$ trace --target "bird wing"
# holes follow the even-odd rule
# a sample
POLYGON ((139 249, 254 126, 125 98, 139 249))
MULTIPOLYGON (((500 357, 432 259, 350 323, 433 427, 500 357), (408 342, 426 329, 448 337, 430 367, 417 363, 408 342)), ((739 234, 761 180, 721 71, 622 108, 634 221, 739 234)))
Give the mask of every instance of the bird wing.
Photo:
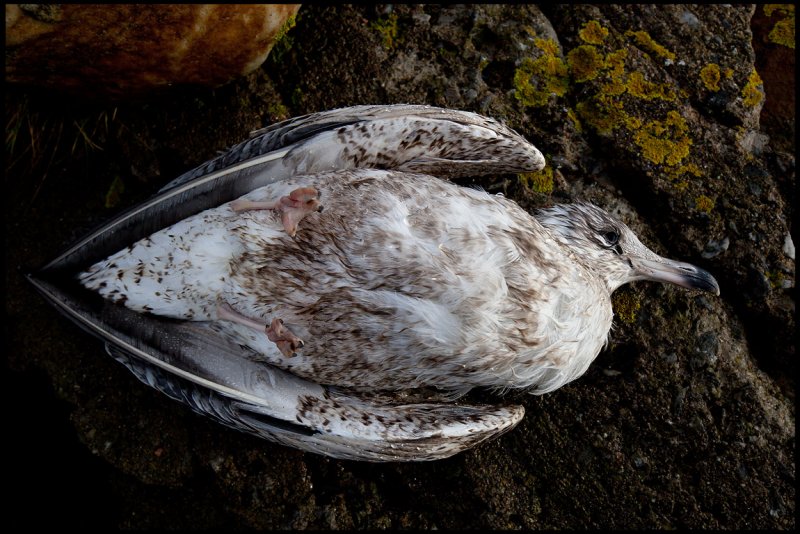
POLYGON ((329 431, 324 422, 300 421, 303 431, 293 433, 268 421, 296 422, 297 404, 309 387, 317 397, 330 395, 330 391, 267 366, 266 374, 282 387, 248 389, 224 373, 209 373, 203 370, 214 361, 241 367, 238 377, 250 374, 246 355, 241 348, 215 344, 209 332, 186 333, 184 323, 124 310, 119 306, 98 306, 96 294, 78 286, 74 276, 88 266, 161 229, 211 207, 218 206, 262 186, 301 174, 364 167, 411 169, 447 176, 541 169, 545 162, 540 152, 524 138, 496 121, 472 113, 422 106, 392 106, 361 106, 308 115, 271 126, 219 157, 177 178, 153 197, 133 207, 88 234, 28 278, 51 303, 84 328, 106 341, 112 354, 125 356, 132 371, 146 368, 159 379, 148 383, 210 416, 270 438, 323 454, 371 460, 396 459, 429 459, 446 456, 514 426, 522 415, 521 407, 501 408, 448 405, 399 407, 345 397, 343 404, 369 412, 384 413, 386 421, 399 421, 411 412, 438 414, 441 418, 403 428, 401 422, 382 433, 373 431, 376 427, 329 431), (196 402, 200 391, 215 403, 196 402), (243 406, 261 416, 244 416, 243 406), (433 442, 443 436, 451 445, 433 442), (191 387, 180 393, 187 380, 191 387), (160 338, 173 341, 158 344, 160 338), (295 398, 295 405, 283 402, 295 398))
POLYGON ((368 461, 421 461, 445 458, 513 428, 525 413, 521 406, 497 406, 436 403, 392 403, 385 400, 373 400, 319 385, 245 356, 243 348, 231 345, 202 323, 170 320, 151 315, 143 315, 101 299, 86 299, 77 284, 62 283, 58 286, 33 276, 30 281, 56 307, 85 330, 105 340, 107 351, 143 382, 198 412, 231 427, 296 448, 339 458, 368 461))
POLYGON ((368 167, 423 172, 448 178, 504 172, 538 171, 546 165, 541 152, 523 137, 495 120, 468 112, 418 105, 390 105, 386 106, 358 106, 316 113, 284 121, 255 132, 252 138, 233 147, 224 154, 205 163, 173 180, 150 199, 125 211, 85 236, 46 265, 44 269, 60 269, 95 263, 129 244, 205 209, 227 202, 259 187, 301 174, 368 167), (421 129, 428 129, 432 134, 418 137, 421 129))
POLYGON ((420 172, 442 177, 462 177, 507 172, 527 172, 540 170, 546 163, 540 151, 517 132, 493 119, 469 112, 422 105, 364 105, 319 112, 287 120, 252 132, 249 139, 233 147, 221 155, 180 176, 165 186, 163 191, 242 163, 260 160, 272 177, 279 169, 282 173, 276 180, 296 174, 369 167, 420 172), (359 152, 344 140, 358 138, 359 152), (424 131, 432 132, 429 136, 418 135, 424 131))

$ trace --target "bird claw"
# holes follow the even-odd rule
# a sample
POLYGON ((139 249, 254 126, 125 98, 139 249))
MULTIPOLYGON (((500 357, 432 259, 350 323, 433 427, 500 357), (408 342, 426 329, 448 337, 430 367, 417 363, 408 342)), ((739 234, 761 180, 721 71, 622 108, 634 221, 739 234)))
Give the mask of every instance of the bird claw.
POLYGON ((297 356, 297 350, 304 347, 304 342, 296 336, 286 327, 281 319, 274 318, 271 323, 266 329, 266 333, 269 340, 274 342, 282 354, 287 357, 293 357, 297 356))
POLYGON ((278 201, 274 202, 263 201, 259 202, 239 199, 231 202, 229 207, 236 212, 261 209, 280 210, 282 223, 287 234, 294 238, 299 223, 307 214, 320 209, 319 194, 314 187, 302 187, 291 191, 289 195, 281 197, 278 201))

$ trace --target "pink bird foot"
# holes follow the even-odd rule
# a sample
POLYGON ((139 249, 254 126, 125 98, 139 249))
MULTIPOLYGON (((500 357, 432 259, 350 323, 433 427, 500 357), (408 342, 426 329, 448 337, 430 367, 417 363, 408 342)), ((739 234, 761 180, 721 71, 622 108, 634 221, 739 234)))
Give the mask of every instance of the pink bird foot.
POLYGON ((304 342, 290 331, 284 324, 282 320, 277 318, 273 319, 268 327, 259 322, 244 316, 235 311, 227 304, 221 304, 217 306, 217 315, 220 320, 226 320, 238 323, 259 330, 264 330, 269 340, 275 343, 282 354, 287 357, 293 357, 297 355, 297 350, 304 346, 304 342))
POLYGON ((263 201, 235 200, 230 203, 230 207, 237 212, 249 210, 258 210, 263 209, 280 210, 284 228, 291 237, 295 236, 299 222, 309 213, 319 210, 320 206, 318 191, 312 187, 304 187, 293 190, 288 196, 283 196, 276 202, 263 201))
POLYGON ((275 342, 282 354, 287 357, 292 357, 297 356, 297 350, 304 346, 304 342, 296 336, 286 327, 281 319, 274 318, 266 331, 269 340, 275 342))

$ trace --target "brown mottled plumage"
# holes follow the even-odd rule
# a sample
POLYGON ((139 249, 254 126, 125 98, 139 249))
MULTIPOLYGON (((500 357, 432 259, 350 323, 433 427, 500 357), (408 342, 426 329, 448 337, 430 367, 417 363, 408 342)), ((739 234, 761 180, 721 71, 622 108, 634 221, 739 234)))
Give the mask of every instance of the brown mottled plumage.
MULTIPOLYGON (((94 266, 83 278, 84 285, 114 299, 123 298, 129 308, 185 319, 216 321, 215 328, 233 341, 248 346, 272 364, 319 383, 367 391, 434 387, 460 394, 476 387, 532 389, 540 393, 555 389, 583 374, 605 343, 612 321, 611 292, 625 282, 644 276, 633 262, 648 261, 674 273, 687 266, 661 259, 643 246, 628 228, 598 208, 589 205, 555 208, 535 219, 510 200, 425 175, 369 169, 303 176, 261 188, 230 204, 209 210, 150 236, 146 242, 94 266), (299 190, 316 190, 324 209, 307 213, 293 238, 281 222, 281 201, 299 190), (263 329, 278 317, 303 347, 284 348, 263 329), (174 262, 159 262, 171 250, 182 258, 178 277, 162 274, 176 269, 174 262), (144 272, 164 278, 161 284, 143 280, 144 272), (228 312, 219 317, 219 305, 243 318, 236 322, 228 312), (612 246, 602 240, 612 231, 617 236, 612 246)), ((696 269, 688 280, 700 281, 698 287, 716 290, 711 277, 696 269)))

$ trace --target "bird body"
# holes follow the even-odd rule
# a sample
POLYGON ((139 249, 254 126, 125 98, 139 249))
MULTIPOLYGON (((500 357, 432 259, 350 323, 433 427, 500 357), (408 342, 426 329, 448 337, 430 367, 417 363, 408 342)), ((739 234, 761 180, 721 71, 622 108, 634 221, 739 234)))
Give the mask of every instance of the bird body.
POLYGON ((275 365, 316 382, 369 391, 435 387, 458 394, 475 387, 530 389, 540 393, 554 390, 582 374, 604 345, 613 319, 609 290, 582 257, 511 200, 425 175, 369 169, 302 176, 255 190, 243 198, 252 201, 279 198, 300 187, 316 188, 325 208, 306 217, 294 238, 286 234, 276 213, 268 210, 233 211, 229 203, 200 213, 152 235, 95 265, 82 278, 84 285, 132 309, 180 319, 215 321, 215 328, 275 365), (267 324, 279 316, 305 343, 295 357, 284 357, 261 331, 219 317, 216 305, 223 301, 239 314, 267 324))

